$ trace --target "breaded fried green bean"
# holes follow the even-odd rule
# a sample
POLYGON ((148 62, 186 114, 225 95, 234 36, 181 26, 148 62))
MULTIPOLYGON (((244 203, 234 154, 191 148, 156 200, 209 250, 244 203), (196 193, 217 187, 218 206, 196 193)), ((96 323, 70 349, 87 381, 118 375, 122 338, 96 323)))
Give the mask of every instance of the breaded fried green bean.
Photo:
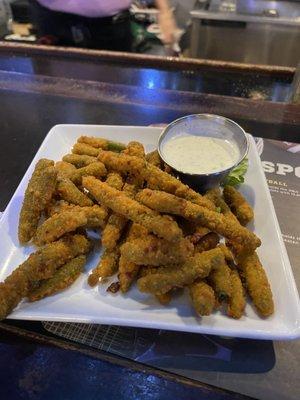
POLYGON ((157 150, 155 150, 151 152, 146 154, 146 161, 150 164, 155 166, 160 169, 161 169, 162 165, 162 161, 157 150))
POLYGON ((74 231, 80 227, 87 225, 87 218, 84 212, 75 212, 72 210, 70 211, 66 211, 56 214, 44 221, 44 223, 39 226, 37 230, 34 238, 34 242, 37 246, 41 246, 47 243, 53 242, 58 239, 65 234, 74 231))
POLYGON ((56 242, 47 245, 30 255, 28 259, 24 262, 7 277, 4 282, 0 283, 0 320, 6 317, 21 300, 28 295, 29 291, 40 281, 52 277, 56 270, 71 259, 79 255, 87 253, 90 249, 90 243, 83 235, 76 235, 72 236, 67 236, 56 242))
POLYGON ((107 173, 106 169, 103 163, 97 161, 88 165, 88 166, 77 169, 76 170, 69 178, 77 185, 80 185, 82 181, 82 177, 87 176, 93 176, 97 178, 105 177, 107 173))
POLYGON ((207 228, 200 226, 192 226, 196 224, 193 224, 191 221, 183 220, 190 224, 192 228, 192 232, 190 233, 188 233, 187 237, 190 241, 191 243, 195 244, 199 243, 200 240, 209 233, 210 233, 210 230, 207 228))
POLYGON ((54 166, 57 172, 57 177, 60 178, 67 178, 73 174, 76 170, 76 168, 74 165, 64 161, 59 161, 55 163, 55 166, 54 166))
POLYGON ((66 178, 59 180, 57 186, 57 191, 62 199, 70 203, 81 206, 82 207, 87 206, 91 206, 93 205, 93 201, 77 188, 77 187, 70 179, 66 178))
POLYGON ((19 222, 18 233, 19 241, 23 244, 31 240, 35 233, 42 213, 50 201, 55 190, 57 173, 53 166, 54 162, 46 159, 42 159, 37 162, 31 178, 26 189, 24 198, 19 218, 19 222))
POLYGON ((97 161, 97 158, 95 157, 83 154, 68 154, 63 157, 63 161, 67 162, 74 165, 77 168, 81 168, 86 166, 92 163, 97 161))
POLYGON ((109 172, 106 179, 106 183, 110 186, 118 190, 121 190, 123 186, 124 182, 122 177, 119 173, 113 172, 109 172))
POLYGON ((240 277, 237 271, 235 270, 231 270, 230 272, 231 286, 231 295, 228 302, 227 315, 238 320, 243 314, 246 304, 246 302, 244 290, 240 277))
POLYGON ((97 157, 100 151, 101 150, 94 147, 84 143, 75 143, 72 149, 72 153, 74 154, 91 156, 92 157, 97 157))
POLYGON ((89 145, 93 147, 116 152, 119 152, 125 149, 126 147, 125 145, 121 143, 108 140, 104 138, 93 137, 87 136, 82 136, 78 139, 78 143, 83 143, 89 145))
POLYGON ((100 228, 104 228, 107 218, 107 210, 103 207, 97 205, 82 207, 71 204, 64 201, 59 201, 53 205, 53 206, 49 211, 49 215, 50 217, 57 214, 68 211, 68 212, 81 213, 83 212, 87 219, 87 223, 84 227, 89 229, 100 228))
MULTIPOLYGON (((131 285, 136 278, 138 274, 140 269, 140 265, 135 264, 135 263, 128 260, 121 254, 119 262, 119 271, 118 275, 120 286, 121 291, 124 293, 128 291, 131 285)), ((129 242, 132 240, 148 235, 147 229, 140 224, 132 223, 128 231, 127 237, 125 243, 129 242)))
POLYGON ((138 279, 138 287, 141 292, 147 292, 160 295, 168 292, 175 287, 183 287, 192 284, 197 278, 202 279, 208 276, 211 271, 219 268, 220 265, 225 264, 224 256, 221 250, 216 248, 202 253, 198 253, 191 257, 184 263, 180 265, 165 267, 161 267, 157 268, 157 272, 138 279))
POLYGON ((182 183, 177 179, 153 165, 138 157, 126 155, 121 153, 117 154, 105 151, 100 151, 98 157, 99 160, 103 162, 108 169, 114 170, 123 174, 125 173, 129 173, 144 179, 147 183, 148 187, 152 187, 158 189, 171 193, 200 205, 214 210, 215 208, 212 202, 182 183))
POLYGON ((124 258, 136 264, 143 265, 151 265, 156 266, 173 264, 177 264, 185 261, 188 257, 192 255, 193 249, 193 245, 188 240, 184 238, 173 244, 162 239, 160 239, 153 235, 147 235, 147 236, 138 238, 124 243, 121 247, 121 253, 124 258))
POLYGON ((38 287, 29 292, 28 299, 30 302, 37 301, 43 298, 54 294, 65 289, 73 284, 77 279, 80 275, 86 262, 86 257, 84 254, 73 259, 65 264, 57 270, 51 278, 41 281, 38 287))
POLYGON ((265 317, 270 316, 274 311, 274 306, 272 293, 268 279, 265 271, 259 259, 258 255, 254 252, 253 254, 245 256, 243 259, 239 260, 238 264, 239 270, 245 284, 247 290, 252 300, 254 305, 260 314, 265 317))
POLYGON ((225 244, 222 243, 217 246, 222 250, 226 261, 229 265, 234 264, 234 262, 235 262, 233 253, 231 251, 225 244))
POLYGON ((142 158, 145 157, 145 152, 144 147, 140 142, 134 141, 130 141, 132 142, 129 142, 126 148, 123 152, 123 154, 128 154, 126 155, 134 156, 142 158))
MULTIPOLYGON (((229 300, 231 295, 231 271, 224 259, 224 262, 218 266, 218 268, 213 270, 210 274, 208 278, 208 281, 214 290, 218 299, 220 302, 229 300)), ((220 248, 219 251, 221 251, 220 248)))
POLYGON ((195 251, 200 253, 204 251, 207 251, 214 248, 218 245, 219 241, 219 237, 216 233, 212 232, 209 232, 207 235, 203 236, 195 246, 195 251))
POLYGON ((197 280, 189 286, 189 292, 194 308, 198 315, 203 316, 207 316, 211 314, 215 306, 216 302, 214 291, 205 281, 201 280, 197 280))
POLYGON ((132 221, 140 224, 150 231, 169 241, 177 241, 182 237, 182 233, 175 221, 167 216, 161 216, 156 212, 142 205, 136 201, 130 198, 123 193, 96 179, 90 176, 91 177, 83 177, 83 185, 99 203, 110 208, 115 212, 121 214, 132 221))
POLYGON ((99 279, 109 277, 115 274, 118 269, 118 265, 120 254, 118 246, 111 250, 105 250, 97 266, 93 269, 92 273, 88 276, 88 282, 91 287, 95 286, 99 283, 99 279))
MULTIPOLYGON (((102 232, 102 244, 106 249, 111 250, 115 247, 127 223, 127 219, 122 215, 112 212, 108 219, 107 223, 102 232)), ((123 186, 123 180, 120 174, 113 172, 109 173, 107 178, 106 183, 117 190, 121 190, 123 186)))
POLYGON ((137 194, 136 199, 148 207, 155 210, 165 213, 169 213, 182 216, 187 219, 196 222, 202 226, 204 226, 217 233, 225 237, 235 241, 241 244, 249 250, 253 250, 261 244, 260 240, 256 235, 245 228, 231 218, 228 218, 221 214, 195 204, 186 200, 167 193, 148 189, 145 189, 137 194))
POLYGON ((236 216, 240 223, 245 226, 254 218, 254 213, 252 208, 243 196, 234 187, 230 186, 225 186, 223 191, 223 195, 226 202, 235 216, 236 216))
POLYGON ((121 236, 122 233, 127 223, 127 218, 120 214, 114 213, 112 213, 109 217, 107 223, 102 232, 102 234, 101 241, 103 246, 107 249, 112 250, 116 245, 121 236))
POLYGON ((219 208, 221 213, 227 217, 229 217, 235 220, 237 220, 237 219, 230 209, 230 208, 227 204, 223 198, 219 187, 217 188, 211 189, 206 192, 204 196, 214 203, 217 208, 219 208))

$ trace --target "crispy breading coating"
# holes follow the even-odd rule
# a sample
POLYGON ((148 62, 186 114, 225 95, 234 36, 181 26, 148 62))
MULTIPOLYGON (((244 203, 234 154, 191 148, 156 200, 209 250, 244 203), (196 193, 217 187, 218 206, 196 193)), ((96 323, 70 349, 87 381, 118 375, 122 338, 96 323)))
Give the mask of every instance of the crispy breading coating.
POLYGON ((216 233, 212 232, 209 232, 209 233, 202 237, 199 241, 195 246, 195 252, 197 252, 201 253, 201 252, 210 250, 214 248, 218 245, 219 241, 219 237, 216 233))
POLYGON ((119 152, 125 149, 127 147, 123 144, 118 142, 116 142, 103 138, 94 137, 86 136, 82 136, 78 139, 78 143, 83 143, 93 147, 116 152, 119 152))
POLYGON ((248 224, 254 217, 254 213, 252 208, 243 196, 242 194, 237 191, 234 187, 230 186, 225 186, 223 191, 223 195, 226 202, 235 216, 236 216, 240 223, 244 226, 248 224))
POLYGON ((109 217, 107 223, 102 232, 102 235, 101 240, 102 244, 106 249, 111 250, 116 246, 121 236, 123 231, 127 224, 127 218, 120 214, 114 213, 112 213, 109 217))
POLYGON ((238 320, 243 314, 246 305, 246 301, 244 289, 239 275, 237 270, 231 270, 230 272, 231 288, 231 295, 228 302, 227 315, 238 320))
POLYGON ((186 200, 164 192, 149 189, 145 189, 137 194, 136 199, 145 205, 155 210, 165 213, 169 213, 179 215, 189 220, 196 222, 221 235, 225 237, 240 243, 250 251, 253 250, 261 244, 260 239, 253 233, 248 230, 232 219, 228 218, 221 214, 195 204, 186 200))
POLYGON ((132 262, 141 265, 151 265, 156 266, 173 264, 177 264, 185 261, 192 254, 194 247, 187 239, 183 239, 173 244, 162 239, 160 239, 153 235, 148 235, 124 243, 121 247, 121 253, 123 257, 132 262))
POLYGON ((119 247, 118 246, 111 250, 105 250, 99 261, 98 265, 94 268, 92 272, 88 278, 88 282, 91 287, 95 286, 99 283, 99 279, 109 277, 113 275, 117 272, 118 268, 118 264, 120 255, 119 247))
POLYGON ((73 284, 77 279, 83 271, 83 268, 86 262, 86 257, 84 254, 73 259, 65 264, 57 270, 51 278, 41 281, 39 285, 28 293, 28 300, 32 302, 37 301, 43 298, 54 294, 65 289, 73 284))
POLYGON ((98 159, 104 163, 107 168, 114 170, 123 174, 128 173, 132 174, 146 181, 148 186, 168 192, 187 199, 195 203, 214 210, 216 208, 211 201, 202 196, 172 176, 153 165, 138 157, 130 156, 122 153, 118 154, 112 153, 113 152, 99 151, 98 159))
POLYGON ((146 154, 146 160, 148 163, 153 165, 160 169, 162 168, 162 161, 157 150, 155 150, 151 152, 146 154))
MULTIPOLYGON (((136 278, 140 270, 140 265, 134 263, 128 260, 121 254, 119 262, 119 271, 118 275, 120 286, 120 288, 123 293, 127 292, 132 284, 136 278)), ((129 242, 132 240, 148 235, 147 229, 141 225, 133 222, 128 231, 127 237, 125 243, 129 242)))
POLYGON ((193 305, 198 315, 203 316, 207 316, 211 314, 215 306, 216 302, 214 291, 211 286, 208 285, 205 281, 201 280, 197 280, 189 286, 189 292, 191 299, 193 305))
POLYGON ((93 176, 97 178, 101 178, 106 176, 107 172, 105 167, 103 163, 97 161, 86 166, 78 169, 70 176, 71 181, 75 183, 76 185, 80 185, 82 181, 82 177, 87 176, 93 176))
POLYGON ((74 154, 91 156, 92 157, 97 157, 100 151, 100 149, 94 147, 84 143, 75 143, 72 149, 72 153, 74 154))
POLYGON ((57 172, 57 177, 60 178, 67 178, 73 174, 76 170, 76 168, 73 164, 63 161, 57 161, 54 166, 57 172))
POLYGON ((210 274, 208 278, 208 283, 211 285, 215 292, 217 297, 220 302, 225 301, 227 302, 230 299, 232 287, 231 289, 231 271, 225 261, 221 264, 220 264, 218 268, 213 270, 210 274))
POLYGON ((77 188, 77 187, 70 179, 66 178, 62 179, 59 179, 58 182, 57 187, 57 191, 61 198, 66 201, 72 204, 78 205, 82 207, 87 206, 91 206, 93 205, 93 201, 81 191, 77 188))
POLYGON ((189 224, 190 223, 192 229, 192 233, 188 232, 188 235, 186 236, 191 243, 195 244, 199 243, 204 236, 211 232, 208 228, 196 225, 190 221, 184 220, 185 221, 189 224))
POLYGON ((42 246, 48 243, 53 242, 63 236, 64 234, 69 233, 74 231, 80 227, 87 225, 87 218, 84 212, 74 212, 74 210, 69 211, 65 211, 54 215, 43 222, 38 228, 35 235, 34 239, 34 243, 38 246, 42 246))
POLYGON ((174 266, 164 267, 158 267, 156 273, 150 274, 139 279, 137 283, 138 287, 141 292, 147 292, 160 295, 168 292, 175 287, 183 287, 191 284, 198 278, 202 279, 208 276, 211 271, 219 268, 220 265, 225 264, 224 256, 221 250, 216 248, 202 253, 198 253, 188 259, 185 263, 174 266))
POLYGON ((62 160, 71 164, 72 164, 77 168, 81 168, 86 166, 92 163, 97 161, 97 158, 95 157, 83 154, 68 154, 64 156, 63 156, 62 160))
POLYGON ((31 240, 35 233, 42 213, 50 201, 55 190, 57 173, 53 166, 54 162, 46 159, 42 159, 37 162, 31 178, 26 189, 22 206, 19 218, 19 224, 18 233, 19 241, 23 244, 31 240))
POLYGON ((123 152, 123 154, 128 154, 126 155, 134 156, 142 158, 145 157, 145 150, 143 145, 139 142, 135 141, 130 141, 132 142, 129 142, 126 148, 123 152))
POLYGON ((243 259, 239 260, 238 265, 240 273, 246 288, 252 300, 254 305, 258 311, 262 316, 267 317, 274 313, 274 306, 273 297, 270 285, 265 271, 259 259, 258 255, 254 252, 253 254, 245 256, 243 259))
POLYGON ((237 219, 230 209, 230 208, 225 201, 221 193, 221 191, 219 187, 218 188, 214 188, 207 191, 204 196, 214 203, 217 208, 219 208, 221 213, 227 217, 229 217, 235 220, 237 220, 237 219))
POLYGON ((90 242, 82 235, 71 235, 63 238, 58 241, 45 246, 30 255, 28 259, 17 268, 6 278, 4 282, 0 283, 0 320, 6 317, 21 300, 28 295, 29 291, 40 281, 52 277, 56 270, 71 259, 79 255, 88 253, 91 247, 90 242))
POLYGON ((101 204, 110 208, 115 212, 120 214, 129 219, 144 226, 148 230, 169 241, 177 241, 182 237, 182 233, 175 221, 167 216, 161 216, 156 212, 142 205, 135 200, 131 199, 122 192, 111 187, 105 183, 98 180, 93 177, 83 177, 83 183, 84 187, 89 190, 93 197, 101 204))

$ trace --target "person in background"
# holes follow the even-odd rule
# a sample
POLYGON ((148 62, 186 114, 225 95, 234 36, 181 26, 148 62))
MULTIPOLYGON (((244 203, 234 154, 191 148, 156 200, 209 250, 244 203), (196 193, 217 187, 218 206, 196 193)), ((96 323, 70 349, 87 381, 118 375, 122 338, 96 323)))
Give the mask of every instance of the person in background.
MULTIPOLYGON (((33 20, 37 28, 38 33, 39 43, 44 44, 52 44, 66 46, 71 46, 120 51, 131 51, 132 40, 129 9, 131 4, 131 0, 30 0, 33 20)), ((164 44, 171 45, 175 39, 176 24, 168 0, 154 0, 159 12, 159 22, 163 37, 164 44)))

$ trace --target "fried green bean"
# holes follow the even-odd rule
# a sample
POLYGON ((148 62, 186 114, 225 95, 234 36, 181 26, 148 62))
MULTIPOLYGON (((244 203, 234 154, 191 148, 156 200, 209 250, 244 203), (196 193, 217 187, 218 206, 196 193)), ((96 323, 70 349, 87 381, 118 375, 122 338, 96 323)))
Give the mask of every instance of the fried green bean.
POLYGON ((76 185, 80 185, 82 181, 82 177, 87 176, 93 176, 97 178, 105 177, 107 173, 106 169, 103 163, 97 161, 86 166, 78 169, 70 176, 71 181, 75 183, 76 185))
POLYGON ((156 212, 142 205, 136 201, 130 198, 123 193, 98 180, 93 177, 83 177, 83 183, 84 187, 89 190, 93 197, 101 204, 110 208, 115 212, 120 214, 129 219, 144 226, 148 230, 169 241, 178 241, 182 236, 182 232, 174 220, 167 216, 161 216, 156 212))
POLYGON ((171 193, 200 205, 214 210, 215 208, 212 202, 182 183, 174 177, 147 162, 141 158, 120 153, 120 154, 104 151, 99 151, 98 159, 104 163, 107 168, 114 170, 123 174, 128 173, 132 174, 146 181, 148 186, 153 188, 162 190, 166 192, 171 193))
POLYGON ((63 179, 59 179, 57 186, 57 191, 62 199, 70 203, 81 206, 82 207, 87 206, 91 206, 93 205, 93 201, 87 196, 77 188, 77 186, 69 179, 65 178, 63 179))
POLYGON ((214 291, 211 286, 208 285, 205 281, 201 280, 197 280, 189 286, 189 292, 191 299, 193 305, 198 315, 203 316, 207 316, 211 314, 215 306, 216 302, 214 291))
POLYGON ((162 165, 162 161, 157 150, 155 150, 151 152, 146 154, 146 161, 150 164, 155 166, 160 169, 161 169, 162 165))
POLYGON ((124 243, 121 247, 121 253, 124 258, 136 264, 143 265, 151 265, 156 266, 173 264, 177 264, 185 261, 190 255, 191 257, 194 247, 187 239, 182 239, 174 244, 158 238, 153 235, 148 235, 124 243))
POLYGON ((110 186, 118 190, 121 190, 123 186, 124 182, 122 177, 119 173, 113 172, 109 172, 106 179, 106 183, 110 186))
POLYGON ((239 275, 237 271, 235 270, 231 270, 230 272, 231 288, 231 295, 228 302, 227 315, 238 320, 243 314, 246 304, 246 300, 243 286, 239 275))
POLYGON ((214 203, 217 208, 219 208, 221 213, 225 216, 231 218, 236 221, 238 221, 236 217, 232 212, 222 196, 220 189, 221 188, 215 188, 207 191, 204 196, 214 203))
POLYGON ((66 211, 56 214, 44 221, 44 223, 39 226, 37 230, 34 238, 34 242, 37 246, 41 246, 47 243, 53 242, 58 239, 65 234, 74 231, 80 227, 87 225, 87 218, 84 212, 75 212, 72 210, 70 211, 66 211))
POLYGON ((100 151, 101 150, 94 147, 84 143, 75 143, 72 149, 72 153, 74 154, 91 156, 92 157, 97 157, 100 151))
POLYGON ((23 244, 31 240, 35 233, 42 213, 50 201, 55 190, 57 173, 53 166, 54 162, 46 159, 42 159, 37 162, 31 178, 26 189, 22 206, 19 218, 19 222, 18 233, 19 241, 23 244))
MULTIPOLYGON (((108 219, 107 223, 102 232, 102 244, 106 249, 111 250, 115 247, 127 223, 127 219, 122 215, 112 212, 108 219)), ((110 186, 118 190, 121 190, 123 186, 123 180, 120 174, 113 172, 109 173, 107 178, 106 183, 110 186)))
POLYGON ((128 154, 126 155, 134 156, 142 158, 145 157, 145 152, 144 147, 140 142, 134 141, 130 141, 132 142, 129 142, 126 148, 123 152, 123 154, 128 154))
MULTIPOLYGON (((186 236, 191 243, 196 244, 200 242, 203 237, 204 237, 211 232, 209 229, 201 226, 198 226, 191 222, 192 221, 182 220, 184 221, 189 225, 192 231, 193 232, 187 232, 187 236, 186 236)), ((183 226, 181 225, 180 225, 181 227, 183 226)))
POLYGON ((254 213, 252 208, 243 196, 234 187, 230 186, 225 186, 223 192, 224 198, 226 202, 235 216, 236 216, 240 223, 244 226, 248 224, 254 217, 254 213))
POLYGON ((231 218, 228 218, 221 214, 195 204, 186 200, 167 193, 148 189, 144 189, 136 195, 136 199, 151 209, 165 213, 169 213, 182 216, 187 219, 195 222, 225 237, 240 243, 250 251, 253 250, 261 244, 260 240, 256 235, 245 228, 231 218))
POLYGON ((68 154, 63 157, 63 161, 67 162, 74 165, 77 168, 81 168, 86 166, 92 163, 97 161, 97 158, 95 157, 83 154, 68 154))
POLYGON ((214 248, 218 245, 219 241, 219 237, 216 233, 212 232, 209 232, 209 233, 202 237, 199 241, 195 246, 195 251, 200 253, 204 251, 207 251, 214 248))
POLYGON ((93 269, 92 273, 88 276, 88 282, 91 287, 96 286, 99 282, 99 278, 105 278, 109 277, 113 275, 117 272, 118 268, 119 257, 120 257, 119 247, 118 246, 111 250, 105 250, 97 266, 93 269))
POLYGON ((259 259, 258 255, 254 252, 252 255, 248 255, 241 259, 238 263, 239 271, 242 277, 245 284, 247 290, 252 300, 255 307, 260 314, 265 317, 270 316, 274 311, 274 306, 272 293, 270 285, 265 271, 259 259))
POLYGON ((86 136, 82 136, 78 139, 78 143, 83 143, 89 145, 93 147, 116 152, 119 152, 125 149, 127 147, 123 144, 118 142, 116 142, 102 138, 86 136))
MULTIPOLYGON (((127 292, 132 284, 136 278, 140 270, 140 265, 134 263, 125 258, 121 254, 119 262, 119 271, 118 275, 120 286, 120 288, 123 293, 127 292)), ((127 243, 135 239, 148 235, 147 229, 140 224, 132 223, 128 231, 127 237, 125 243, 127 243)))
POLYGON ((221 250, 216 248, 202 253, 198 253, 188 259, 184 264, 166 267, 158 267, 156 273, 150 274, 139 279, 137 283, 140 291, 152 293, 158 295, 166 293, 175 287, 183 287, 192 284, 197 279, 202 279, 208 276, 211 271, 219 268, 220 265, 225 264, 224 256, 221 250))
POLYGON ((77 279, 83 271, 83 268, 86 262, 86 257, 84 254, 73 259, 65 264, 57 270, 51 278, 41 281, 38 287, 29 292, 28 297, 29 302, 37 301, 43 298, 57 293, 65 289, 73 284, 77 279))
POLYGON ((39 281, 52 277, 56 270, 71 259, 79 255, 88 253, 91 247, 90 243, 83 235, 75 235, 65 237, 56 242, 47 245, 30 255, 28 259, 17 268, 6 278, 4 282, 0 283, 0 320, 6 317, 30 291, 39 281))
POLYGON ((64 161, 59 161, 55 163, 55 166, 54 166, 57 172, 57 177, 60 178, 67 178, 73 174, 76 170, 76 168, 74 165, 64 161))
POLYGON ((219 301, 221 302, 226 301, 226 302, 230 299, 232 287, 231 289, 231 271, 225 261, 221 264, 220 264, 218 268, 213 270, 210 274, 208 278, 208 281, 210 285, 211 285, 215 292, 219 301))
POLYGON ((112 213, 109 217, 106 225, 102 232, 102 235, 101 240, 102 244, 106 249, 111 250, 117 245, 117 243, 121 236, 123 231, 127 224, 127 218, 120 214, 116 213, 112 213))

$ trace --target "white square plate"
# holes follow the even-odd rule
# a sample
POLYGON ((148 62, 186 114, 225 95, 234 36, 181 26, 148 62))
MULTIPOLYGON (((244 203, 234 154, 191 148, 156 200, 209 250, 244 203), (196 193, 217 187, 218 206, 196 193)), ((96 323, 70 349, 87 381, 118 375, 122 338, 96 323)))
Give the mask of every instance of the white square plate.
MULTIPOLYGON (((257 250, 268 275, 272 287, 275 303, 275 314, 267 319, 260 318, 249 303, 246 308, 245 315, 239 320, 234 320, 219 312, 207 317, 197 318, 186 294, 175 299, 166 307, 157 304, 153 297, 141 293, 134 287, 126 295, 106 293, 106 285, 100 285, 96 288, 90 288, 87 283, 87 276, 99 259, 100 250, 95 250, 88 262, 85 274, 80 277, 72 287, 61 293, 34 303, 22 302, 19 307, 8 317, 14 319, 59 321, 95 323, 143 327, 230 336, 263 339, 292 339, 300 336, 300 303, 290 264, 283 241, 271 198, 253 138, 250 137, 249 167, 245 182, 241 189, 255 209, 255 222, 251 228, 262 240, 262 246, 257 250)), ((35 165, 40 158, 60 159, 64 154, 68 153, 79 136, 84 135, 103 137, 126 143, 133 140, 137 140, 143 143, 147 152, 155 148, 162 128, 118 126, 58 125, 51 129, 40 148, 15 193, 0 221, 0 266, 0 281, 8 275, 33 251, 33 247, 20 247, 17 237, 18 218, 25 190, 35 165)))

